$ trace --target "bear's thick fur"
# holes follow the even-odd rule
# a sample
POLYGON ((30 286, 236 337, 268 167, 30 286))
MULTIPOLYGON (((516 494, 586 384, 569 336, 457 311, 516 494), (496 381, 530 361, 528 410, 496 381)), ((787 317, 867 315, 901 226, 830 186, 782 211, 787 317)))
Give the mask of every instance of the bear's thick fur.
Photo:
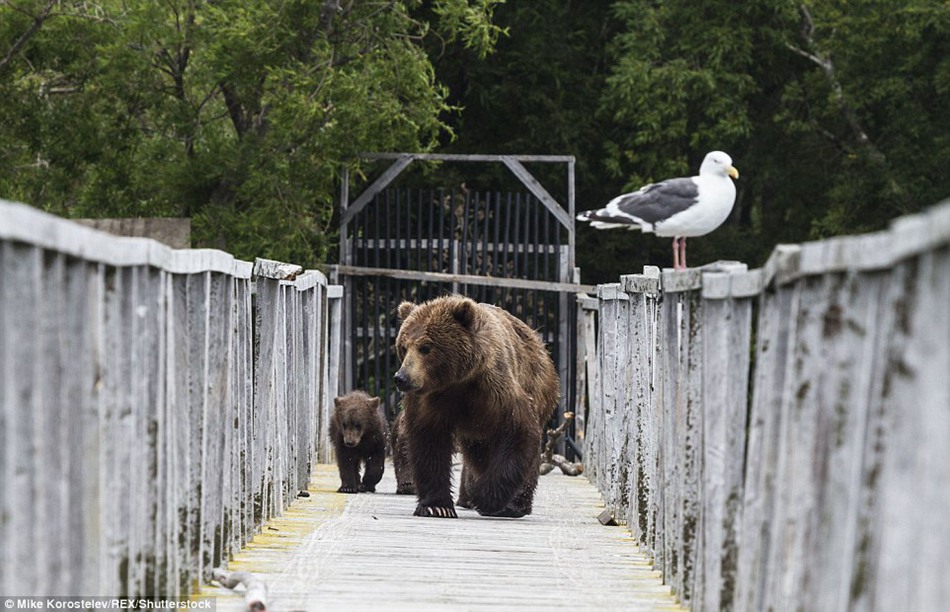
POLYGON ((402 323, 395 344, 402 363, 394 381, 402 393, 412 474, 419 501, 414 515, 453 518, 457 516, 451 495, 452 454, 457 445, 463 456, 463 469, 459 492, 459 506, 476 508, 481 515, 519 517, 530 513, 539 474, 539 459, 543 428, 559 399, 559 383, 553 362, 536 332, 503 309, 459 296, 446 296, 418 305, 403 301, 397 311, 402 323))
POLYGON ((396 494, 414 495, 416 493, 409 456, 408 441, 406 437, 406 411, 402 409, 394 420, 391 430, 391 442, 393 466, 397 483, 396 494))
POLYGON ((379 398, 370 396, 363 391, 354 391, 343 396, 335 398, 335 409, 330 422, 330 435, 334 445, 341 483, 338 491, 343 493, 374 492, 384 472, 386 433, 385 421, 379 410, 379 398), (362 481, 360 481, 360 465, 364 467, 362 481))

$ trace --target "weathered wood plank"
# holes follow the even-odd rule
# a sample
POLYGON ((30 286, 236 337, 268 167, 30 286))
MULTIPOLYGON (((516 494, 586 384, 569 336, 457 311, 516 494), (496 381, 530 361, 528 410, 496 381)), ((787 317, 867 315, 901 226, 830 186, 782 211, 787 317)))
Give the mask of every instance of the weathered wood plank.
POLYGON ((854 563, 854 551, 858 516, 861 500, 861 477, 869 408, 869 391, 873 386, 873 373, 882 299, 882 289, 888 279, 884 274, 825 275, 822 290, 828 297, 827 307, 820 315, 821 368, 811 380, 816 387, 815 401, 817 410, 810 485, 815 491, 815 516, 805 539, 805 562, 800 600, 819 609, 848 609, 854 563))
POLYGON ((598 287, 598 296, 601 300, 600 323, 600 345, 604 351, 617 357, 601 373, 603 401, 602 440, 605 449, 610 449, 599 463, 597 474, 607 506, 617 519, 624 520, 618 509, 624 506, 621 492, 624 485, 622 475, 625 470, 623 451, 623 444, 625 433, 625 391, 622 378, 625 369, 619 365, 627 363, 629 347, 625 341, 625 331, 628 326, 626 312, 629 299, 617 283, 598 287))
POLYGON ((3 428, 2 479, 5 493, 1 502, 5 519, 2 523, 3 577, 4 588, 11 592, 20 589, 32 590, 38 587, 39 577, 34 567, 34 556, 31 551, 34 523, 27 508, 31 510, 39 493, 35 470, 34 414, 38 403, 35 369, 39 360, 38 347, 32 342, 38 314, 33 306, 39 298, 41 251, 28 245, 4 242, 2 246, 2 282, 0 286, 3 307, 0 311, 6 348, 2 365, 3 428))
POLYGON ((34 417, 37 455, 36 476, 41 493, 35 500, 36 521, 43 526, 34 533, 39 542, 35 549, 37 569, 41 580, 39 588, 60 594, 62 586, 51 579, 55 576, 69 576, 62 557, 64 549, 55 545, 69 537, 65 517, 68 507, 68 500, 65 495, 64 470, 60 468, 65 464, 64 450, 68 447, 67 435, 75 424, 69 414, 65 414, 61 397, 67 370, 64 366, 68 357, 63 354, 58 320, 65 306, 62 292, 49 290, 47 283, 60 287, 66 282, 64 257, 56 255, 45 256, 37 286, 39 299, 28 306, 37 310, 38 325, 35 329, 39 363, 38 372, 42 372, 45 385, 39 389, 39 402, 34 417))
POLYGON ((700 554, 702 573, 698 572, 697 607, 707 610, 732 610, 739 550, 738 532, 740 525, 745 465, 747 396, 750 359, 749 351, 752 305, 749 299, 706 300, 703 309, 705 338, 703 348, 703 420, 701 504, 702 510, 700 554))
POLYGON ((757 611, 764 609, 764 585, 771 571, 768 562, 774 525, 772 518, 776 502, 776 479, 775 472, 778 461, 780 415, 788 361, 791 355, 789 339, 796 320, 793 315, 799 299, 797 287, 784 287, 772 292, 765 292, 760 301, 755 354, 756 364, 749 421, 745 485, 742 506, 742 516, 735 602, 735 610, 757 611))
POLYGON ((231 254, 212 249, 174 250, 152 239, 118 237, 46 214, 27 205, 0 199, 0 206, 4 222, 0 224, 0 240, 30 244, 39 248, 57 252, 86 261, 105 264, 109 266, 150 266, 157 267, 179 274, 187 274, 210 270, 249 279, 253 264, 234 259, 231 254))
POLYGON ((436 272, 429 272, 358 266, 334 265, 333 270, 337 273, 349 276, 376 276, 387 278, 410 280, 425 282, 460 283, 476 286, 484 286, 503 287, 517 289, 531 289, 560 292, 594 292, 597 288, 592 285, 512 278, 494 277, 436 272))
POLYGON ((130 526, 128 584, 128 593, 141 593, 154 592, 156 524, 155 518, 158 493, 155 488, 157 472, 157 441, 156 416, 161 399, 158 378, 161 373, 159 342, 157 328, 162 317, 159 286, 159 273, 153 269, 136 267, 130 270, 131 300, 129 313, 131 346, 130 373, 129 380, 131 405, 130 440, 136 440, 140 446, 130 453, 130 471, 132 476, 128 493, 130 508, 130 526))
POLYGON ((579 378, 576 394, 580 405, 576 407, 575 424, 575 433, 576 441, 586 449, 588 443, 589 429, 591 425, 589 420, 590 416, 596 412, 591 405, 598 400, 600 384, 599 369, 599 362, 595 348, 596 344, 596 313, 586 306, 584 302, 597 301, 582 294, 577 298, 578 302, 577 317, 578 315, 577 370, 579 378))
POLYGON ((858 607, 882 609, 897 605, 920 610, 944 608, 950 596, 950 587, 946 578, 950 573, 950 531, 945 513, 950 504, 950 409, 950 317, 947 306, 950 299, 949 250, 945 247, 898 267, 895 286, 884 308, 894 320, 894 332, 879 363, 880 393, 873 404, 868 446, 872 461, 864 477, 871 511, 861 516, 870 523, 862 525, 857 550, 860 565, 855 568, 852 591, 858 607))

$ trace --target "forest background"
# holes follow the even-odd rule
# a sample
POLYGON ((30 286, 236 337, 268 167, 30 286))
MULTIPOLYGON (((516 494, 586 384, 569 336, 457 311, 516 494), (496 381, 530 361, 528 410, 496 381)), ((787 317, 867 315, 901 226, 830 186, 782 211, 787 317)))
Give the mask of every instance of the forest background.
MULTIPOLYGON (((712 235, 690 241, 690 263, 729 259, 760 266, 776 244, 882 229, 895 216, 920 210, 950 196, 950 5, 944 0, 704 0, 285 0, 0 0, 0 195, 68 217, 190 216, 194 244, 225 249, 244 259, 262 256, 311 266, 334 261, 339 183, 344 167, 357 177, 371 170, 356 154, 366 151, 555 154, 577 157, 577 210, 599 207, 615 195, 666 177, 694 174, 707 150, 729 151, 741 173, 735 210, 726 225, 712 235)), ((670 265, 669 240, 580 227, 577 256, 586 282, 609 282, 646 264, 670 265)))

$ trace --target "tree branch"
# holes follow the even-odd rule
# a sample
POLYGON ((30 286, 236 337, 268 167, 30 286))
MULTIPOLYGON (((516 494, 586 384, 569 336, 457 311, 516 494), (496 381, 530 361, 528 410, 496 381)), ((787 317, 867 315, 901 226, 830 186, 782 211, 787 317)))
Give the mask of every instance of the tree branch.
MULTIPOLYGON (((848 101, 830 53, 823 53, 816 48, 814 20, 807 6, 799 4, 799 9, 804 22, 801 35, 809 50, 786 42, 788 49, 813 63, 822 70, 832 92, 832 100, 848 126, 858 146, 864 150, 872 162, 885 172, 892 192, 896 195, 904 195, 903 190, 886 170, 888 165, 886 157, 877 147, 861 124, 856 112, 848 101)), ((820 130, 827 136, 827 130, 820 130)))
POLYGON ((565 412, 564 419, 557 429, 547 429, 548 440, 541 458, 540 474, 544 475, 552 471, 555 466, 560 468, 565 475, 574 476, 582 474, 584 469, 583 464, 579 463, 572 463, 562 456, 554 453, 554 447, 559 439, 563 436, 567 428, 574 417, 574 412, 565 412))
POLYGON ((28 29, 15 41, 6 54, 0 61, 0 74, 2 74, 15 56, 23 47, 39 30, 47 19, 53 15, 52 11, 58 0, 49 0, 44 8, 37 15, 33 16, 33 21, 28 29))

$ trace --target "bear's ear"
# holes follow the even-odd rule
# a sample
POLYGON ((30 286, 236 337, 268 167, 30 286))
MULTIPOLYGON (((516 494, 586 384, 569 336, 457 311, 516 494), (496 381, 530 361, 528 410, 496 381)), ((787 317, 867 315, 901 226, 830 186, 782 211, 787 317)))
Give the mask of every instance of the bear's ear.
POLYGON ((334 400, 334 405, 338 408, 340 407, 342 403, 340 397, 335 397, 334 400))
POLYGON ((469 328, 474 320, 476 313, 476 305, 471 299, 466 299, 459 302, 452 311, 452 315, 455 320, 465 328, 469 328))
POLYGON ((398 315, 400 321, 404 321, 411 313, 415 309, 416 305, 408 301, 404 301, 399 304, 397 311, 398 315))
POLYGON ((378 397, 372 397, 369 402, 372 407, 374 408, 378 408, 380 404, 380 398, 378 397))

